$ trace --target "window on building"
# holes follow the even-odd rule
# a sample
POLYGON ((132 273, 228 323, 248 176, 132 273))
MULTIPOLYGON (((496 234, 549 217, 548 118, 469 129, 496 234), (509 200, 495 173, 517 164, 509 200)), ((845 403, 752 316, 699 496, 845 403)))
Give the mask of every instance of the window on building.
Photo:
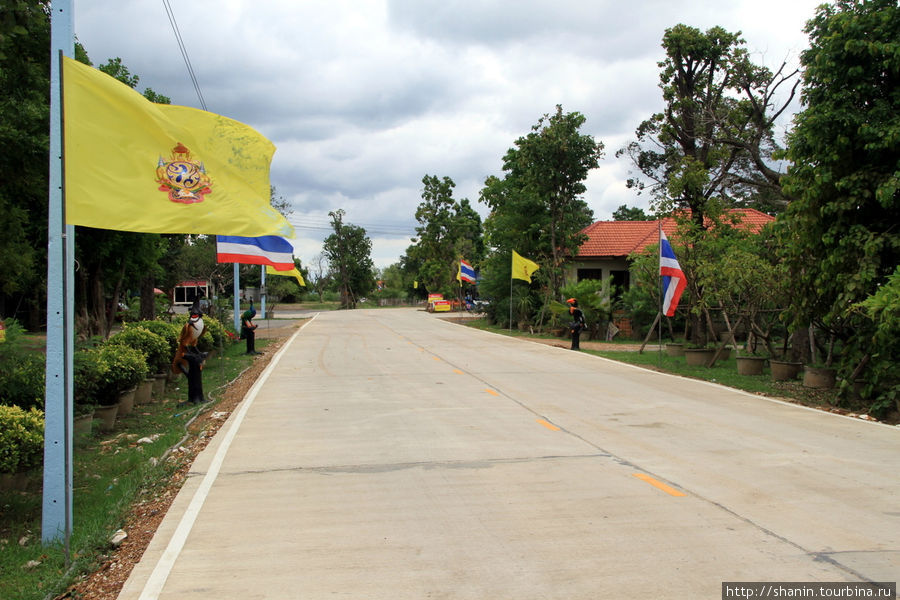
POLYGON ((603 280, 603 269, 596 268, 582 269, 581 268, 577 270, 577 281, 579 282, 585 280, 603 280))

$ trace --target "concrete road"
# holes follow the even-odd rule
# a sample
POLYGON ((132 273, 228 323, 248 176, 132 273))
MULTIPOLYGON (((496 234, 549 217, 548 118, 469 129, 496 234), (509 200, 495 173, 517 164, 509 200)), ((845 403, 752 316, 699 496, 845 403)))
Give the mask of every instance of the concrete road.
POLYGON ((295 335, 195 464, 191 476, 119 598, 206 599, 492 599, 720 598, 722 581, 897 581, 900 571, 900 430, 768 400, 711 384, 659 374, 570 351, 467 329, 416 309, 322 312, 295 335))

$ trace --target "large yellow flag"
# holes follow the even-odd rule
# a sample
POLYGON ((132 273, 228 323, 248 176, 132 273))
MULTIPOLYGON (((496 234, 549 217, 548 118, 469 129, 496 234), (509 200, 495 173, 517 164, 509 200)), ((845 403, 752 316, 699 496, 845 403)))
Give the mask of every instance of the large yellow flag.
POLYGON ((512 272, 511 277, 529 282, 530 284, 532 273, 539 269, 539 265, 536 263, 519 255, 516 251, 512 250, 512 272))
POLYGON ((302 275, 296 267, 291 270, 280 271, 276 269, 270 265, 266 265, 266 274, 270 275, 293 276, 301 287, 306 287, 306 285, 302 275))
POLYGON ((252 128, 223 116, 189 107, 154 104, 133 89, 98 70, 68 58, 63 58, 63 87, 66 220, 68 224, 137 232, 215 234, 254 237, 269 235, 292 237, 294 228, 270 204, 269 168, 275 145, 252 128))

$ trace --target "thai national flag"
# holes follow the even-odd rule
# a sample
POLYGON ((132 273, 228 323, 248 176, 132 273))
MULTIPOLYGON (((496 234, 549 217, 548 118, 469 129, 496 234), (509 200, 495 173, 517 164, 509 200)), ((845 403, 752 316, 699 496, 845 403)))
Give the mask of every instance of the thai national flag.
POLYGON ((293 246, 285 238, 277 236, 245 237, 217 235, 217 263, 232 263, 269 265, 280 271, 287 271, 295 268, 293 260, 293 246))
POLYGON ((663 296, 662 307, 663 314, 670 317, 674 315, 682 294, 686 285, 686 279, 672 248, 664 232, 660 228, 660 275, 662 279, 662 292, 663 296))
POLYGON ((460 281, 465 281, 471 283, 476 283, 476 275, 474 270, 470 264, 466 261, 461 259, 460 262, 460 266, 459 275, 460 281))

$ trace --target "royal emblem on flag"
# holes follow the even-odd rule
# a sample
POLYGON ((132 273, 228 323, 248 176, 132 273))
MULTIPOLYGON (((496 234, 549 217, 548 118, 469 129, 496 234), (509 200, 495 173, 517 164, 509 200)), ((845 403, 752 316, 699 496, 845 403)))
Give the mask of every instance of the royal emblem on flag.
POLYGON ((188 148, 179 142, 173 150, 169 161, 165 161, 161 155, 156 169, 157 181, 160 185, 159 191, 166 192, 170 200, 177 203, 188 204, 198 203, 204 201, 204 195, 211 192, 210 179, 202 162, 193 159, 188 148))

